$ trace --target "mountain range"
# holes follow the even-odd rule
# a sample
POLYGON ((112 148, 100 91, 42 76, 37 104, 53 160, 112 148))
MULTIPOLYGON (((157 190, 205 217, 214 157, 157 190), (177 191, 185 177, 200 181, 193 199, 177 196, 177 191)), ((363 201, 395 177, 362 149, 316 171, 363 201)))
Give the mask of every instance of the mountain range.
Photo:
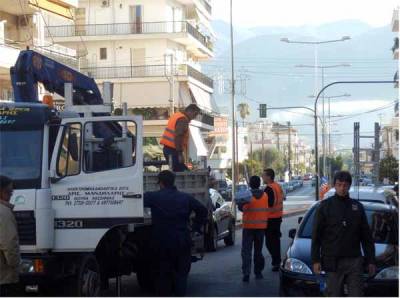
MULTIPOLYGON (((292 41, 319 41, 340 39, 344 36, 350 36, 349 40, 318 45, 316 49, 318 65, 324 68, 324 85, 336 81, 393 80, 394 74, 398 67, 391 50, 395 35, 389 25, 377 28, 356 20, 346 20, 317 26, 308 25, 296 27, 266 27, 244 28, 234 25, 234 47, 236 90, 236 103, 248 102, 252 112, 248 120, 258 120, 258 103, 265 103, 270 107, 301 106, 313 107, 313 99, 308 96, 315 94, 315 82, 320 89, 322 85, 322 73, 320 68, 315 81, 315 50, 313 45, 282 42, 281 38, 285 37, 292 41)), ((361 122, 361 131, 368 132, 373 131, 373 122, 388 122, 393 115, 393 102, 398 99, 398 89, 393 88, 393 84, 348 84, 333 86, 326 90, 325 96, 334 96, 348 94, 352 96, 332 99, 331 110, 332 116, 348 115, 350 118, 333 117, 336 122, 335 130, 341 142, 347 147, 352 147, 352 132, 353 122, 357 121, 361 122)), ((215 20, 212 24, 217 37, 214 47, 215 57, 203 65, 203 70, 215 81, 214 98, 223 111, 231 103, 229 94, 230 86, 230 26, 223 21, 215 20)), ((302 124, 310 124, 313 119, 304 116, 309 111, 296 109, 289 112, 274 110, 268 111, 268 116, 274 121, 290 121, 299 125, 299 134, 311 141, 314 127, 302 124)))

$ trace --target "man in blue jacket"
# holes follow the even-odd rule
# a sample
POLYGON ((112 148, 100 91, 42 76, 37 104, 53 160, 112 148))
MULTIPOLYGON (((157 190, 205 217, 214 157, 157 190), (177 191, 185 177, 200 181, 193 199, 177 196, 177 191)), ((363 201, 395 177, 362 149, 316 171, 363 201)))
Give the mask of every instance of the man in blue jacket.
POLYGON ((155 284, 157 295, 162 296, 184 296, 186 292, 187 277, 189 273, 191 264, 191 238, 189 228, 189 224, 190 214, 194 211, 196 216, 193 220, 193 229, 198 232, 205 223, 207 216, 207 208, 189 194, 178 191, 174 185, 175 179, 175 174, 168 170, 159 172, 158 178, 160 187, 159 191, 144 193, 144 206, 151 208, 152 220, 153 227, 152 231, 151 246, 154 250, 154 255, 157 266, 157 275, 155 284))

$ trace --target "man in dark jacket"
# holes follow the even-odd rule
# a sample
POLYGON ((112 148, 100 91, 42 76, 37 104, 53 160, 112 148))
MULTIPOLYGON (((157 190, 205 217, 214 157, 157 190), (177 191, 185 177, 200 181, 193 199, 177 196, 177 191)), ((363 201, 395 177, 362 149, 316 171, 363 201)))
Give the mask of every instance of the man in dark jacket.
POLYGON ((194 230, 199 231, 205 223, 207 216, 207 209, 198 201, 190 195, 179 191, 174 187, 175 177, 174 173, 167 171, 161 171, 158 176, 160 191, 144 193, 144 206, 151 208, 153 230, 152 231, 151 246, 154 251, 154 256, 157 264, 156 291, 159 296, 184 296, 186 292, 187 277, 189 273, 191 264, 191 236, 188 228, 189 224, 190 214, 194 211, 196 215, 193 221, 194 225, 194 230))
POLYGON ((361 254, 360 245, 362 245, 368 267, 369 275, 373 276, 376 270, 375 263, 375 250, 373 241, 363 206, 359 201, 349 198, 349 191, 352 181, 350 173, 345 171, 340 171, 334 175, 334 181, 335 195, 322 201, 316 212, 313 227, 311 251, 312 255, 313 271, 318 275, 323 269, 327 274, 327 285, 326 294, 329 296, 343 296, 343 283, 346 282, 349 296, 362 296, 363 292, 363 284, 362 277, 364 260, 361 254))

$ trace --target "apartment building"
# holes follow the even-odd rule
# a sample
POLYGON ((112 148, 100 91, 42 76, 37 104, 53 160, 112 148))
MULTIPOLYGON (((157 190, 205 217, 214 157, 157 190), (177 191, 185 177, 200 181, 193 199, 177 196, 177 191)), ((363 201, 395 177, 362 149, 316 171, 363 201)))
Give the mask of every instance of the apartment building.
MULTIPOLYGON (((10 67, 14 65, 21 49, 28 47, 76 68, 78 67, 75 50, 70 49, 57 44, 45 37, 46 25, 45 18, 49 16, 68 22, 72 22, 72 9, 77 7, 78 0, 60 0, 56 1, 43 0, 39 1, 35 0, 0 0, 0 100, 12 100, 13 96, 10 78, 10 67)), ((44 94, 44 89, 39 87, 39 93, 44 94)))
POLYGON ((210 23, 212 8, 208 0, 80 0, 78 7, 75 11, 75 24, 71 25, 49 18, 49 28, 47 35, 59 43, 76 49, 80 58, 80 70, 95 79, 99 85, 106 81, 114 83, 114 107, 118 107, 124 102, 128 103, 128 112, 144 115, 144 137, 159 138, 167 122, 168 117, 173 111, 180 110, 191 103, 196 103, 202 110, 201 114, 191 125, 190 157, 194 160, 201 156, 206 158, 208 151, 203 136, 209 131, 213 130, 213 121, 218 109, 212 98, 213 90, 213 80, 202 73, 200 63, 213 57, 212 43, 214 36, 210 23))

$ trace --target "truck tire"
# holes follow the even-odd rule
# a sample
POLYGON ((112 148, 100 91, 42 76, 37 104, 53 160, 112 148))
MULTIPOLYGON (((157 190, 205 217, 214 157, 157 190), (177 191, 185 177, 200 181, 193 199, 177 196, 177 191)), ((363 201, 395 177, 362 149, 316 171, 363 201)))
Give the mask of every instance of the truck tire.
POLYGON ((235 223, 236 222, 232 221, 229 227, 229 234, 228 236, 224 238, 224 242, 226 246, 233 246, 235 243, 235 234, 236 230, 235 227, 235 223))
POLYGON ((138 284, 142 290, 146 292, 150 292, 154 291, 154 285, 155 277, 153 272, 147 268, 141 268, 136 272, 136 276, 138 284))
POLYGON ((93 254, 89 254, 77 259, 78 270, 77 274, 67 279, 67 283, 65 285, 66 291, 70 296, 87 297, 94 297, 100 295, 100 288, 101 284, 100 275, 100 268, 96 258, 93 254))

